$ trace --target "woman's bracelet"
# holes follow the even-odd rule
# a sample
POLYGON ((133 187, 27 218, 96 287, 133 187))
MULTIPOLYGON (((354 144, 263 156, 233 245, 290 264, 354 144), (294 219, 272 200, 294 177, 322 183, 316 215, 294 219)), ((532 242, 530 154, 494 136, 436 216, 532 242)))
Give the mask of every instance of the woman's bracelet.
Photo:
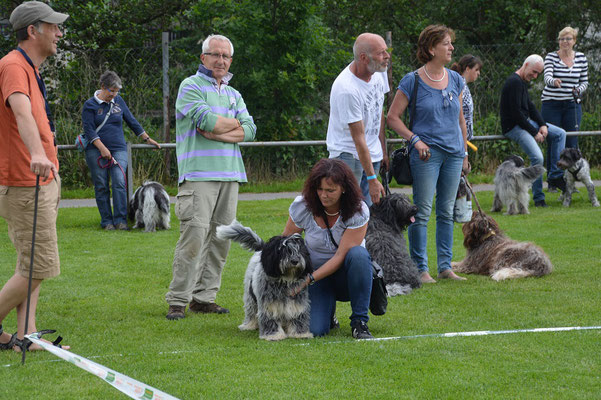
POLYGON ((410 139, 409 142, 411 145, 415 145, 416 142, 421 140, 418 136, 414 134, 410 139))
POLYGON ((310 273, 308 274, 309 278, 309 285, 313 285, 315 282, 315 281, 314 277, 312 273, 310 273))
POLYGON ((377 177, 374 173, 374 175, 367 176, 366 179, 369 180, 373 180, 377 178, 377 177))

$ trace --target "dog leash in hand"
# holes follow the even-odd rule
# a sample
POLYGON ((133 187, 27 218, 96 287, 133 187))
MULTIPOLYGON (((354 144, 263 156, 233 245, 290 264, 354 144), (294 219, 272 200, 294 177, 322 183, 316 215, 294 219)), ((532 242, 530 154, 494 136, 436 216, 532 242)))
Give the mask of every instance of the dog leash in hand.
POLYGON ((481 208, 474 191, 471 185, 468 180, 466 175, 462 173, 462 177, 463 177, 466 184, 477 206, 478 210, 481 215, 485 215, 484 214, 481 208))
POLYGON ((385 195, 388 196, 391 194, 388 181, 388 172, 383 165, 380 167, 379 174, 380 174, 385 191, 385 195))
POLYGON ((114 157, 111 157, 111 161, 110 159, 106 164, 101 164, 101 160, 104 158, 100 155, 97 160, 98 167, 102 169, 106 169, 111 168, 116 165, 117 166, 118 166, 121 171, 123 175, 125 184, 125 188, 127 189, 127 180, 126 175, 122 167, 121 166, 114 157))

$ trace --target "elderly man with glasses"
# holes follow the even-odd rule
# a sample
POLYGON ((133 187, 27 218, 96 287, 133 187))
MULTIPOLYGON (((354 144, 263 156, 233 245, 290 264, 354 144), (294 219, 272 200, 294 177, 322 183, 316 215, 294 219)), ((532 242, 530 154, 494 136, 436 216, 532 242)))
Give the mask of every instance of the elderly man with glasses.
POLYGON ((216 296, 221 284, 221 275, 230 247, 230 241, 216 238, 215 231, 217 225, 229 225, 236 217, 239 183, 248 181, 238 142, 255 140, 256 127, 239 92, 228 85, 232 75, 229 71, 234 51, 231 41, 223 35, 210 35, 204 41, 202 47, 201 64, 196 74, 187 78, 181 83, 176 103, 176 149, 179 173, 179 191, 175 210, 180 222, 180 237, 176 246, 173 264, 173 278, 165 297, 169 307, 166 318, 172 320, 184 319, 186 304, 192 312, 226 314, 229 310, 216 304, 216 296))
MULTIPOLYGON (((526 58, 521 67, 507 78, 502 89, 500 105, 501 124, 503 135, 519 144, 522 149, 528 156, 532 165, 543 164, 543 153, 538 145, 546 140, 550 149, 549 169, 547 173, 549 183, 565 192, 566 186, 563 176, 563 171, 556 166, 559 156, 565 145, 566 135, 565 130, 545 121, 530 99, 528 92, 528 84, 543 72, 543 60, 540 55, 534 54, 526 58)), ((542 189, 542 176, 532 183, 533 199, 536 207, 547 207, 545 200, 545 195, 542 189)))

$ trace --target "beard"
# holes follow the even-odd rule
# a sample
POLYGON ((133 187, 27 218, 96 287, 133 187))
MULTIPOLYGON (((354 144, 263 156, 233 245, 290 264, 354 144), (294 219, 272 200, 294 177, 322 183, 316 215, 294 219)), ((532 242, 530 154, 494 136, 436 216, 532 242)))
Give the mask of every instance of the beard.
POLYGON ((370 60, 367 66, 368 71, 373 74, 373 73, 378 72, 386 72, 387 68, 387 62, 379 63, 377 62, 372 58, 368 55, 369 60, 370 60))

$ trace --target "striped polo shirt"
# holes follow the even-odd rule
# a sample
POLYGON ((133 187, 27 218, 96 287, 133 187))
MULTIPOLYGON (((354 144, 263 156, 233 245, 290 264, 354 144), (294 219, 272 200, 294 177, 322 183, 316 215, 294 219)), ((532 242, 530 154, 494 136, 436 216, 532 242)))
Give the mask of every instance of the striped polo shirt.
POLYGON ((588 88, 588 65, 587 60, 584 54, 580 52, 575 52, 574 65, 570 68, 561 60, 557 52, 552 52, 546 55, 544 66, 544 78, 545 86, 541 97, 542 101, 555 100, 563 101, 566 100, 573 100, 573 89, 576 88, 581 94, 588 88), (561 87, 557 88, 554 84, 555 79, 561 79, 561 87))
POLYGON ((227 84, 232 75, 230 73, 223 79, 220 87, 212 76, 212 72, 201 64, 197 73, 183 80, 180 85, 176 105, 176 150, 179 174, 178 182, 181 183, 185 180, 194 181, 227 181, 248 182, 242 157, 238 143, 228 143, 206 139, 197 129, 212 132, 219 116, 238 119, 244 131, 244 141, 253 141, 256 135, 256 127, 239 92, 227 84))

